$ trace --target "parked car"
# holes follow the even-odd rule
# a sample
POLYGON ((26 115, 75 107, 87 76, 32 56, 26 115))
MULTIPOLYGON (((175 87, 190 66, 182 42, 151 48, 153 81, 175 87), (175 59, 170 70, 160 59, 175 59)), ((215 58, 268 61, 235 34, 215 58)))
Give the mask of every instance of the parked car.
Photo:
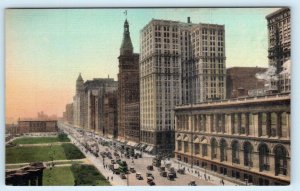
POLYGON ((131 173, 135 173, 137 171, 132 167, 131 166, 129 170, 131 173))
POLYGON ((155 185, 154 180, 155 179, 151 177, 147 177, 147 183, 151 186, 155 185))
POLYGON ((147 168, 147 170, 153 170, 153 166, 152 165, 148 165, 147 168))
POLYGON ((139 180, 143 180, 143 178, 141 174, 140 173, 136 173, 136 178, 139 180))
POLYGON ((162 166, 158 168, 158 171, 162 172, 165 171, 165 167, 163 166, 162 166))
POLYGON ((160 171, 160 176, 165 177, 167 177, 167 172, 163 171, 161 173, 160 171))
POLYGON ((154 175, 153 177, 152 173, 148 172, 146 174, 147 179, 149 177, 150 177, 154 179, 154 175))
POLYGON ((167 175, 168 180, 174 180, 175 178, 175 174, 173 173, 168 173, 168 177, 167 175))

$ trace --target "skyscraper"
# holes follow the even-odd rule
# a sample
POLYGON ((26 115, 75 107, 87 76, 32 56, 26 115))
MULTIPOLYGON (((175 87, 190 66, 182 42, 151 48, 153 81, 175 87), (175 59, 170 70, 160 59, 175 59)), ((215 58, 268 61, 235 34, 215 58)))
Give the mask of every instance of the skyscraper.
POLYGON ((126 141, 130 141, 132 146, 139 144, 140 131, 139 108, 140 110, 139 95, 139 54, 133 53, 133 48, 130 36, 129 24, 126 18, 124 25, 123 39, 120 50, 119 63, 118 86, 118 139, 123 142, 126 141))
POLYGON ((141 87, 141 142, 148 144, 146 151, 157 153, 160 152, 171 152, 174 148, 174 111, 175 105, 200 102, 217 99, 224 99, 226 94, 226 86, 225 82, 226 78, 225 53, 225 35, 224 26, 220 25, 204 24, 192 24, 189 17, 187 23, 175 21, 161 20, 153 20, 143 28, 141 32, 140 79, 141 87))

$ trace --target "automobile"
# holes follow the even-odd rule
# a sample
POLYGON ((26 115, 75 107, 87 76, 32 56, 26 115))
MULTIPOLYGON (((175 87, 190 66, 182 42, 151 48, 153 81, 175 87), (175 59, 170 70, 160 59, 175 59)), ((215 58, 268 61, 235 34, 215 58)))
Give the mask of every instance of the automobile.
POLYGON ((158 171, 162 172, 165 171, 165 167, 163 166, 162 166, 158 168, 158 171))
POLYGON ((147 170, 153 170, 153 166, 152 165, 148 165, 147 168, 147 170))
POLYGON ((142 173, 136 173, 136 178, 139 180, 143 180, 143 178, 141 174, 142 173))
POLYGON ((121 179, 126 179, 126 177, 125 173, 121 173, 120 176, 121 179))
POLYGON ((170 180, 174 180, 175 178, 175 174, 173 173, 168 173, 167 177, 169 181, 170 180))
POLYGON ((154 177, 151 172, 147 172, 146 175, 147 178, 150 177, 154 179, 154 177))
POLYGON ((196 186, 198 185, 194 182, 196 181, 191 181, 187 184, 190 186, 196 186))
POLYGON ((151 186, 155 185, 154 180, 155 179, 151 177, 147 177, 147 183, 151 186))
POLYGON ((131 173, 135 173, 137 171, 132 167, 131 166, 129 170, 131 173))
POLYGON ((165 177, 167 177, 167 172, 166 171, 162 171, 161 173, 160 171, 160 176, 165 177))
POLYGON ((176 171, 180 174, 185 174, 185 170, 183 169, 179 169, 176 171))

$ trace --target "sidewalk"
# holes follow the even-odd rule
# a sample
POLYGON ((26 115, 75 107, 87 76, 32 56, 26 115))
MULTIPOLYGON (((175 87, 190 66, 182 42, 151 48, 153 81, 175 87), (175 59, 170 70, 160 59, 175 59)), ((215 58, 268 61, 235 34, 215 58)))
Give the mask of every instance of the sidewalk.
MULTIPOLYGON (((235 186, 239 185, 235 183, 237 181, 235 180, 234 180, 235 182, 231 181, 229 181, 230 177, 223 175, 223 177, 220 177, 213 174, 214 173, 209 170, 206 170, 200 167, 194 165, 192 169, 191 166, 192 165, 178 161, 175 159, 171 159, 170 161, 172 165, 175 169, 178 169, 178 166, 183 167, 185 167, 185 173, 189 174, 197 178, 204 179, 205 176, 204 176, 206 173, 206 177, 210 176, 210 181, 217 185, 222 185, 221 182, 222 178, 224 182, 224 186, 235 186), (198 175, 198 171, 199 173, 199 178, 198 175), (197 173, 194 172, 197 171, 197 173)), ((242 181, 241 184, 242 185, 243 185, 242 181)), ((222 176, 221 174, 220 176, 222 176)))

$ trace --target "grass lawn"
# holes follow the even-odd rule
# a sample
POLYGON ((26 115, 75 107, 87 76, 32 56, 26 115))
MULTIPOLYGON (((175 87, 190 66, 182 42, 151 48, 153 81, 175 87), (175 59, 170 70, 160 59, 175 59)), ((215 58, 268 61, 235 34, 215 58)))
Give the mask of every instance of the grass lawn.
POLYGON ((43 185, 46 186, 56 186, 54 185, 61 186, 70 186, 74 185, 74 177, 70 167, 55 167, 50 170, 51 169, 45 169, 43 172, 43 185))
POLYGON ((87 165, 73 164, 71 167, 72 172, 73 172, 75 184, 77 186, 110 186, 110 184, 102 174, 92 165, 87 165))
POLYGON ((84 156, 78 148, 72 144, 68 143, 67 143, 60 145, 47 146, 43 146, 21 147, 14 147, 6 148, 6 164, 15 163, 33 162, 44 161, 58 160, 73 159, 78 159, 85 158, 84 156))
POLYGON ((45 143, 62 142, 70 142, 70 140, 68 139, 62 139, 64 140, 57 138, 59 137, 22 137, 24 138, 19 138, 13 141, 13 143, 18 144, 40 144, 45 143))

